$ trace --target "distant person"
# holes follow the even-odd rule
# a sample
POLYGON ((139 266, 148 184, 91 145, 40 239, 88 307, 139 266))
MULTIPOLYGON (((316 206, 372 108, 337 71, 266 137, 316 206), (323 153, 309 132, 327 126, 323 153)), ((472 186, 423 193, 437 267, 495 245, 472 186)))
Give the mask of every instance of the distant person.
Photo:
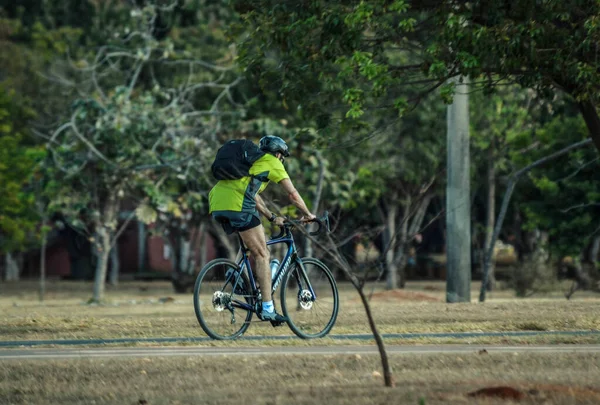
MULTIPOLYGON (((275 311, 271 293, 271 273, 269 264, 270 254, 266 244, 265 232, 260 220, 260 213, 277 226, 283 226, 284 219, 269 211, 259 195, 265 189, 270 181, 280 184, 288 194, 290 200, 303 214, 301 221, 307 222, 315 219, 315 215, 310 212, 301 196, 297 191, 283 165, 285 158, 290 156, 288 146, 284 140, 276 136, 265 136, 259 140, 259 148, 264 154, 252 163, 246 175, 238 179, 224 180, 219 180, 210 192, 209 197, 210 212, 213 218, 220 223, 227 234, 239 233, 244 244, 251 252, 256 264, 256 276, 260 285, 263 303, 260 317, 264 320, 283 322, 287 320, 275 311)), ((241 143, 247 143, 250 141, 235 141, 241 143)))

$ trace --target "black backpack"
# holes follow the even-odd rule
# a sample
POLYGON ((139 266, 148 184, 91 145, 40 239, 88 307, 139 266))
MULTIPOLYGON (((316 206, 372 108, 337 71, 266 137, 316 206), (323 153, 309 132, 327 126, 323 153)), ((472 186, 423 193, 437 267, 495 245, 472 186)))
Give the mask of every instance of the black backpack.
POLYGON ((216 180, 226 180, 239 179, 249 175, 249 170, 253 163, 266 154, 262 150, 250 140, 241 140, 232 140, 227 142, 218 150, 214 161, 211 167, 212 174, 216 180))

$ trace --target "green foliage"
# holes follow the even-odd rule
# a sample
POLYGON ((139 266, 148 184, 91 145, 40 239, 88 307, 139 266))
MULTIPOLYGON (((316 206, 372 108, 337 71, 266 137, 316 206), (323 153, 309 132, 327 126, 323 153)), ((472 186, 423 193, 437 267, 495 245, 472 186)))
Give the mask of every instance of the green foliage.
MULTIPOLYGON (((383 47, 376 46, 371 49, 361 48, 360 43, 366 32, 410 31, 416 23, 412 17, 400 22, 391 13, 399 14, 407 12, 407 5, 403 2, 395 2, 389 6, 384 1, 368 2, 353 2, 348 6, 333 2, 315 2, 312 7, 300 7, 287 3, 271 8, 260 0, 243 5, 234 1, 235 8, 246 10, 241 14, 243 24, 234 27, 233 31, 238 38, 244 30, 249 33, 241 43, 239 60, 249 73, 257 78, 264 91, 276 91, 291 110, 295 110, 306 120, 325 111, 335 113, 330 107, 339 100, 344 102, 348 108, 337 108, 341 121, 328 120, 328 124, 341 123, 340 128, 352 129, 364 124, 357 120, 373 107, 374 98, 386 97, 390 88, 397 84, 396 76, 390 72, 390 59, 399 57, 402 53, 392 52, 390 56, 383 47), (260 29, 255 30, 251 27, 260 25, 260 29), (265 59, 265 53, 273 56, 265 59)), ((395 97, 398 110, 402 113, 405 109, 406 97, 395 97)), ((395 105, 390 105, 386 110, 393 110, 395 105)))
POLYGON ((546 176, 542 175, 541 177, 532 179, 533 183, 539 190, 541 192, 549 197, 557 197, 560 191, 559 185, 555 182, 547 178, 546 176))
MULTIPOLYGON (((72 86, 60 88, 54 79, 48 80, 52 75, 48 71, 61 71, 63 67, 56 64, 56 57, 65 55, 68 50, 71 57, 76 58, 86 49, 79 46, 83 33, 83 29, 66 26, 53 26, 49 24, 43 24, 36 16, 26 14, 29 9, 16 10, 6 6, 6 14, 0 7, 0 25, 7 28, 0 31, 0 40, 2 44, 0 48, 0 72, 5 79, 2 84, 8 89, 16 90, 15 100, 25 108, 35 111, 35 121, 42 124, 53 123, 60 118, 65 103, 70 99, 70 95, 76 90, 72 86)), ((50 13, 45 13, 46 17, 52 16, 50 13)), ((64 82, 73 84, 68 79, 64 82)))
MULTIPOLYGON (((97 36, 98 46, 95 53, 84 53, 66 68, 66 74, 77 84, 79 97, 73 99, 63 114, 68 118, 49 136, 50 160, 45 167, 50 183, 59 186, 61 191, 51 203, 49 209, 62 211, 72 221, 79 221, 80 212, 86 212, 96 225, 115 230, 116 222, 106 219, 109 211, 117 209, 122 201, 135 204, 135 211, 141 221, 165 224, 175 221, 188 221, 195 215, 206 213, 205 196, 212 183, 207 174, 220 134, 238 127, 244 111, 242 102, 237 102, 237 72, 232 66, 232 51, 226 45, 222 29, 201 13, 206 12, 210 15, 220 8, 192 9, 184 5, 173 8, 160 6, 160 1, 146 3, 144 7, 114 6, 119 13, 107 32, 91 31, 85 34, 88 39, 97 36)), ((99 5, 93 20, 96 24, 102 22, 106 14, 99 5)))
POLYGON ((27 114, 15 102, 12 94, 0 87, 0 252, 9 251, 23 247, 26 242, 31 239, 35 233, 38 220, 35 204, 35 194, 31 188, 33 179, 34 170, 38 162, 44 155, 43 149, 29 146, 24 142, 24 136, 18 131, 18 126, 27 114))
MULTIPOLYGON (((236 13, 222 3, 208 0, 170 1, 145 1, 142 8, 117 0, 28 0, 27 8, 10 1, 0 9, 0 72, 5 88, 16 90, 9 104, 20 108, 10 113, 10 133, 23 135, 3 137, 3 165, 23 165, 22 176, 4 171, 13 184, 28 184, 35 162, 43 161, 35 145, 54 135, 39 186, 45 199, 52 197, 50 208, 59 208, 75 221, 84 207, 99 215, 107 193, 114 193, 139 205, 137 217, 145 222, 184 221, 206 213, 206 193, 213 181, 207 171, 216 146, 226 138, 274 133, 288 138, 295 154, 285 163, 306 200, 312 201, 322 165, 326 179, 321 203, 369 218, 378 202, 390 202, 400 189, 397 205, 435 178, 443 178, 446 103, 451 103, 455 88, 449 77, 466 74, 485 91, 472 94, 471 122, 474 172, 480 173, 492 148, 500 176, 586 135, 582 121, 559 125, 554 116, 573 112, 552 89, 557 83, 578 101, 589 100, 598 105, 599 72, 595 49, 600 33, 597 1, 549 1, 539 8, 535 2, 470 4, 426 3, 408 0, 273 2, 265 0, 231 0, 236 13), (512 79, 536 92, 518 92, 503 79, 512 79), (249 80, 237 81, 241 70, 249 80), (552 96, 554 100, 543 103, 541 96, 552 96)), ((522 204, 530 227, 554 228, 569 237, 552 236, 553 246, 585 243, 579 236, 594 233, 584 222, 593 217, 600 192, 594 186, 592 156, 582 150, 532 173, 530 183, 519 185, 516 196, 522 204), (585 230, 572 237, 576 225, 585 230), (588 206, 562 212, 579 204, 588 206)), ((16 187, 8 195, 23 195, 23 209, 32 211, 27 189, 16 187)))
MULTIPOLYGON (((571 255, 578 256, 581 251, 598 231, 598 225, 594 220, 600 213, 600 193, 598 171, 598 159, 596 151, 589 147, 572 152, 532 171, 529 176, 531 183, 521 185, 520 192, 527 197, 521 199, 520 205, 525 213, 528 229, 540 228, 549 232, 551 252, 560 255, 571 255)), ((520 166, 524 166, 570 144, 585 138, 587 134, 585 123, 579 118, 563 118, 559 117, 546 124, 537 134, 547 147, 532 150, 529 154, 514 156, 520 166)))
POLYGON ((509 78, 545 97, 553 97, 556 83, 579 102, 590 101, 596 106, 600 104, 597 90, 600 86, 600 64, 594 44, 600 42, 600 6, 596 0, 547 1, 542 8, 535 1, 508 5, 500 1, 480 3, 426 3, 415 1, 370 1, 354 0, 342 3, 331 0, 313 1, 309 5, 286 2, 281 4, 265 0, 232 0, 233 7, 240 13, 241 21, 232 31, 240 46, 239 61, 252 79, 257 81, 263 90, 277 93, 281 102, 304 119, 310 119, 326 111, 337 119, 321 120, 319 127, 336 125, 339 130, 354 131, 372 123, 368 114, 384 115, 393 110, 403 116, 407 108, 421 101, 425 95, 438 89, 442 101, 450 103, 454 93, 454 84, 446 82, 452 76, 468 76, 488 93, 492 92, 504 78, 509 78), (413 91, 406 91, 413 84, 413 91))
MULTIPOLYGON (((486 172, 490 164, 493 164, 496 178, 505 177, 518 167, 511 158, 512 154, 520 155, 541 142, 538 129, 542 124, 543 118, 550 106, 533 91, 524 90, 514 85, 507 85, 490 94, 478 91, 471 94, 470 123, 472 157, 472 181, 475 187, 482 187, 487 190, 487 177, 480 175, 486 172)), ((562 102, 558 99, 554 104, 553 108, 558 108, 562 102)))
MULTIPOLYGON (((443 28, 432 31, 432 43, 429 47, 427 64, 431 67, 452 66, 451 74, 466 75, 481 82, 486 92, 492 92, 498 84, 497 77, 512 79, 523 87, 535 89, 536 94, 556 103, 556 86, 572 96, 577 103, 589 103, 592 107, 600 105, 597 89, 600 84, 600 61, 597 57, 597 52, 591 44, 596 44, 600 39, 597 23, 600 17, 600 3, 594 0, 572 1, 549 0, 542 3, 527 1, 508 4, 500 1, 480 3, 465 3, 453 5, 442 3, 433 7, 419 7, 415 1, 414 6, 420 8, 433 20, 432 24, 443 28)), ((441 68, 429 69, 430 76, 442 80, 447 76, 441 68)), ((588 120, 597 119, 597 113, 588 105, 588 120)), ((600 136, 591 125, 589 129, 594 140, 600 136)))

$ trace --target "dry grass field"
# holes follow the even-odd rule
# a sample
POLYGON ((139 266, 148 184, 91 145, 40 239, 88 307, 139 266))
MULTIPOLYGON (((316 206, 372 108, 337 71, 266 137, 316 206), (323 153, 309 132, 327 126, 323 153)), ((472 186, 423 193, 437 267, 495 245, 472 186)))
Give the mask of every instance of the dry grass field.
POLYGON ((503 404, 510 403, 533 404, 600 404, 600 355, 555 353, 551 354, 501 353, 479 354, 475 351, 471 354, 421 354, 391 355, 396 388, 384 388, 380 372, 380 364, 377 355, 335 355, 317 356, 279 355, 236 357, 196 357, 117 359, 87 359, 27 361, 11 360, 0 361, 0 404, 128 404, 166 405, 201 404, 355 404, 503 404), (491 393, 504 396, 469 396, 479 390, 493 387, 506 387, 491 393))
MULTIPOLYGON (((466 403, 489 404, 519 403, 528 404, 600 404, 600 355, 579 353, 479 353, 476 349, 470 354, 394 354, 390 356, 396 387, 384 389, 378 355, 281 355, 233 357, 203 357, 40 360, 0 360, 0 404, 228 404, 238 402, 256 404, 457 404, 466 403), (476 396, 477 391, 491 387, 505 387, 484 393, 501 396, 476 396)), ((35 282, 0 283, 0 340, 74 339, 172 337, 205 337, 195 318, 191 295, 174 295, 168 282, 125 282, 108 290, 106 304, 94 307, 87 304, 91 289, 90 283, 53 281, 49 283, 46 300, 39 303, 35 282)), ((380 284, 374 288, 371 302, 379 329, 382 333, 600 330, 600 297, 580 292, 569 302, 559 292, 527 299, 515 299, 510 291, 493 292, 486 303, 444 304, 444 285, 439 282, 414 282, 404 291, 385 292, 380 284)), ((387 339, 387 343, 401 344, 468 343, 479 344, 600 343, 598 336, 550 336, 523 337, 387 339)), ((374 344, 370 341, 352 341, 328 338, 310 341, 294 338, 288 327, 272 328, 269 324, 255 323, 246 335, 282 335, 293 337, 285 340, 240 340, 232 342, 206 341, 194 345, 237 346, 374 344)), ((340 316, 331 334, 368 333, 364 311, 353 288, 344 284, 341 288, 340 316)), ((478 284, 473 283, 473 298, 477 297, 478 284)))
MULTIPOLYGON (((146 282, 125 282, 108 290, 106 305, 92 306, 87 304, 91 289, 91 283, 54 281, 49 284, 45 302, 38 302, 36 283, 28 282, 0 284, 0 340, 83 339, 172 337, 194 337, 205 336, 195 317, 191 294, 174 294, 170 283, 162 281, 146 282)), ((555 294, 525 299, 514 299, 511 291, 493 292, 486 303, 447 304, 443 301, 445 292, 442 282, 410 282, 407 290, 383 291, 383 285, 375 286, 371 301, 377 324, 382 333, 521 331, 537 331, 600 330, 600 296, 580 293, 568 302, 558 290, 555 294)), ((349 284, 341 284, 341 310, 331 334, 369 333, 364 310, 356 293, 349 284)), ((528 343, 577 342, 598 343, 598 337, 545 336, 537 338, 489 338, 485 341, 528 343)), ((266 323, 254 322, 245 336, 294 335, 286 326, 275 328, 266 323)), ((298 338, 286 342, 278 341, 274 344, 308 344, 298 338)), ((412 339, 393 343, 423 343, 422 339, 412 339)), ((473 300, 477 297, 477 286, 474 282, 473 300)), ((321 345, 333 339, 318 340, 321 345)), ((447 338, 435 340, 447 342, 447 338)))

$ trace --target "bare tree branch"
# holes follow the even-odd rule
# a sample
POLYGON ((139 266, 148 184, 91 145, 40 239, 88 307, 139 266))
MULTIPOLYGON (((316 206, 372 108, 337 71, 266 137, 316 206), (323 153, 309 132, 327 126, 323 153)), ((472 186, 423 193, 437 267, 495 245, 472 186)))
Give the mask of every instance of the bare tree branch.
POLYGON ((33 134, 39 137, 57 145, 60 145, 60 143, 53 139, 51 138, 53 137, 44 134, 37 130, 38 129, 33 128, 32 130, 33 134))
POLYGON ((73 116, 71 122, 71 128, 75 134, 93 153, 106 163, 112 166, 117 166, 105 156, 88 140, 80 133, 74 120, 75 116, 73 116))
POLYGON ((143 60, 139 62, 138 63, 132 78, 128 87, 128 98, 131 97, 132 92, 137 82, 139 76, 143 67, 144 67, 144 63, 143 60))
POLYGON ((600 161, 600 158, 596 158, 579 166, 574 172, 563 178, 556 180, 557 182, 562 181, 567 181, 576 176, 580 171, 589 166, 600 161))
POLYGON ((124 231, 132 220, 135 218, 136 214, 135 210, 132 210, 132 211, 128 216, 124 222, 115 234, 112 239, 110 246, 111 249, 115 246, 117 241, 120 236, 124 231))
POLYGON ((581 204, 575 205, 561 210, 561 212, 566 213, 573 210, 578 209, 591 207, 596 206, 600 206, 600 203, 583 203, 581 204))
POLYGON ((491 260, 493 253, 494 246, 500 232, 508 207, 509 202, 517 182, 521 176, 534 168, 544 164, 551 160, 564 155, 575 149, 585 146, 591 143, 593 139, 589 138, 588 139, 572 144, 558 151, 538 160, 514 173, 510 177, 502 203, 501 209, 497 219, 488 250, 485 254, 482 281, 480 291, 479 302, 485 301, 486 290, 489 276, 489 272, 491 260))
POLYGON ((72 121, 70 121, 62 125, 55 131, 54 132, 52 136, 50 137, 49 142, 53 142, 53 143, 57 142, 55 140, 57 136, 67 129, 72 126, 72 121))
POLYGON ((515 152, 518 154, 523 154, 535 149, 539 147, 540 143, 540 141, 535 141, 530 145, 515 152))
POLYGON ((160 63, 167 64, 171 64, 175 65, 182 64, 198 65, 214 71, 230 71, 234 69, 234 66, 226 67, 215 65, 201 60, 180 59, 174 60, 163 61, 160 63))

